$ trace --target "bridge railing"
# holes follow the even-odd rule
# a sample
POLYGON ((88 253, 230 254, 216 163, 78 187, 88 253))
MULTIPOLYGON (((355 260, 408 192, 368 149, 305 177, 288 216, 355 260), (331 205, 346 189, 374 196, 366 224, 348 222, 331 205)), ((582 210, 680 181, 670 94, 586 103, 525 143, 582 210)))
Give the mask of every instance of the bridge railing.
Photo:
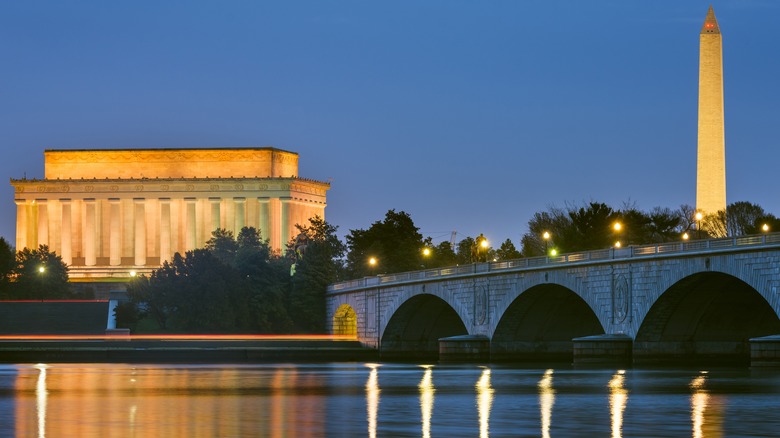
POLYGON ((328 292, 336 293, 342 291, 410 281, 451 277, 515 269, 534 269, 558 266, 562 264, 626 259, 668 255, 679 253, 716 253, 749 247, 780 246, 780 233, 765 233, 767 234, 678 242, 672 242, 605 249, 563 254, 555 256, 542 256, 484 263, 476 263, 424 270, 373 276, 336 283, 328 286, 328 292))

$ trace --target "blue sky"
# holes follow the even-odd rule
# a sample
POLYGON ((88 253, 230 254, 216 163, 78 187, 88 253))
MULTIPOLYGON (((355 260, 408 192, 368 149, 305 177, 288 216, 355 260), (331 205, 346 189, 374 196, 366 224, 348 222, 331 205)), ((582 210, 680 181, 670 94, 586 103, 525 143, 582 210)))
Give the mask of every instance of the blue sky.
MULTIPOLYGON (((424 234, 440 242, 456 229, 459 239, 483 233, 494 243, 510 237, 517 245, 533 213, 555 205, 595 200, 618 206, 629 200, 642 209, 695 204, 698 37, 709 3, 696 1, 422 1, 315 1, 148 1, 0 2, 0 174, 8 178, 43 177, 43 149, 272 146, 300 153, 300 176, 332 182, 325 218, 344 234, 383 218, 388 209, 407 211, 424 234)), ((774 174, 780 158, 777 128, 780 124, 779 1, 735 0, 712 3, 724 37, 724 59, 728 202, 750 201, 780 215, 774 174)), ((15 210, 11 186, 0 184, 0 235, 14 242, 15 210)))

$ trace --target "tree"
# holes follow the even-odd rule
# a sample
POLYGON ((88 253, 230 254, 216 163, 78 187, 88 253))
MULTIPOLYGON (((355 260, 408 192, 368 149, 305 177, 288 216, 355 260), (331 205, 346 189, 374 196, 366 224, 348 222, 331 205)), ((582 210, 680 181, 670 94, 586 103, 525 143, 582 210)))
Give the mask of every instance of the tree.
POLYGON ((325 317, 327 286, 339 280, 342 272, 341 260, 346 250, 346 246, 336 237, 337 227, 325 222, 321 217, 317 216, 309 220, 309 225, 296 225, 302 240, 306 241, 305 250, 297 252, 296 266, 292 280, 292 286, 289 305, 291 316, 298 331, 308 333, 325 333, 327 324, 325 317))
POLYGON ((18 299, 64 299, 73 297, 68 284, 68 267, 55 252, 50 252, 47 245, 41 245, 36 249, 25 248, 16 254, 16 265, 13 271, 14 281, 12 296, 18 299))
POLYGON ((457 243, 457 264, 467 264, 476 262, 475 255, 473 250, 476 246, 476 242, 474 238, 468 236, 457 243))
POLYGON ((16 265, 16 254, 14 249, 4 238, 0 237, 0 299, 6 299, 10 298, 11 290, 11 283, 16 265))
POLYGON ((232 264, 235 258, 236 253, 238 249, 238 244, 231 231, 220 228, 212 231, 212 236, 206 243, 206 249, 210 251, 218 260, 224 264, 232 264))
POLYGON ((430 245, 431 254, 425 259, 425 268, 437 268, 456 265, 458 262, 457 256, 450 242, 448 241, 443 241, 437 246, 430 245))
POLYGON ((419 269, 421 263, 421 250, 423 246, 423 238, 409 215, 402 211, 389 210, 383 221, 377 221, 367 230, 358 229, 350 231, 346 238, 349 251, 347 258, 347 269, 352 277, 360 277, 375 274, 367 263, 370 257, 375 257, 379 262, 379 272, 387 274, 415 270, 419 269))
POLYGON ((744 201, 735 202, 727 206, 726 211, 726 228, 729 236, 738 236, 750 234, 755 234, 761 230, 756 229, 756 224, 767 218, 767 214, 763 208, 759 205, 744 201))
POLYGON ((500 260, 508 260, 520 258, 521 254, 516 248, 510 239, 506 239, 501 245, 499 249, 496 252, 496 257, 500 260))

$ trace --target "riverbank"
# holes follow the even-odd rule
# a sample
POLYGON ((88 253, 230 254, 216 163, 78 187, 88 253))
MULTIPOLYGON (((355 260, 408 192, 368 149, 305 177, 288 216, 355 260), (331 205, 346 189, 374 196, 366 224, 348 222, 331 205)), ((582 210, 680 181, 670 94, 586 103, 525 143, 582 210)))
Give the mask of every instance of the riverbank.
POLYGON ((354 339, 324 337, 204 336, 121 336, 5 336, 0 339, 0 363, 208 363, 245 363, 291 361, 324 362, 378 361, 378 353, 374 350, 363 346, 354 339))

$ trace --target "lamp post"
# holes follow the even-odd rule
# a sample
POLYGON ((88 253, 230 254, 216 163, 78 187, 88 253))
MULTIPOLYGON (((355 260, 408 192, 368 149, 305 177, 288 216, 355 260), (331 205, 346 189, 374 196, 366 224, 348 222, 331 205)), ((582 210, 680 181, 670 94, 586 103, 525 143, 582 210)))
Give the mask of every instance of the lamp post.
POLYGON ((770 228, 768 224, 766 223, 765 222, 762 226, 762 231, 765 232, 769 232, 770 228))
POLYGON ((703 219, 703 215, 701 211, 697 211, 695 215, 696 225, 698 238, 700 241, 701 237, 701 220, 703 219))
POLYGON ((615 222, 612 227, 617 237, 616 243, 614 244, 615 248, 620 248, 622 245, 620 241, 620 237, 623 226, 620 222, 615 222))
POLYGON ((431 255, 431 249, 427 247, 422 248, 423 264, 423 268, 427 269, 427 260, 431 255))
POLYGON ((46 269, 42 264, 38 269, 39 276, 38 277, 38 283, 40 298, 42 302, 44 300, 43 279, 46 269))
POLYGON ((689 240, 689 235, 686 231, 682 236, 682 240, 685 241, 689 240))
POLYGON ((544 232, 542 235, 544 241, 545 249, 545 255, 548 255, 548 241, 550 240, 551 236, 551 235, 548 231, 544 231, 544 232))
POLYGON ((487 263, 487 259, 489 243, 486 237, 482 234, 480 234, 475 241, 476 248, 475 249, 476 257, 477 261, 480 261, 480 253, 484 251, 484 259, 487 263))

